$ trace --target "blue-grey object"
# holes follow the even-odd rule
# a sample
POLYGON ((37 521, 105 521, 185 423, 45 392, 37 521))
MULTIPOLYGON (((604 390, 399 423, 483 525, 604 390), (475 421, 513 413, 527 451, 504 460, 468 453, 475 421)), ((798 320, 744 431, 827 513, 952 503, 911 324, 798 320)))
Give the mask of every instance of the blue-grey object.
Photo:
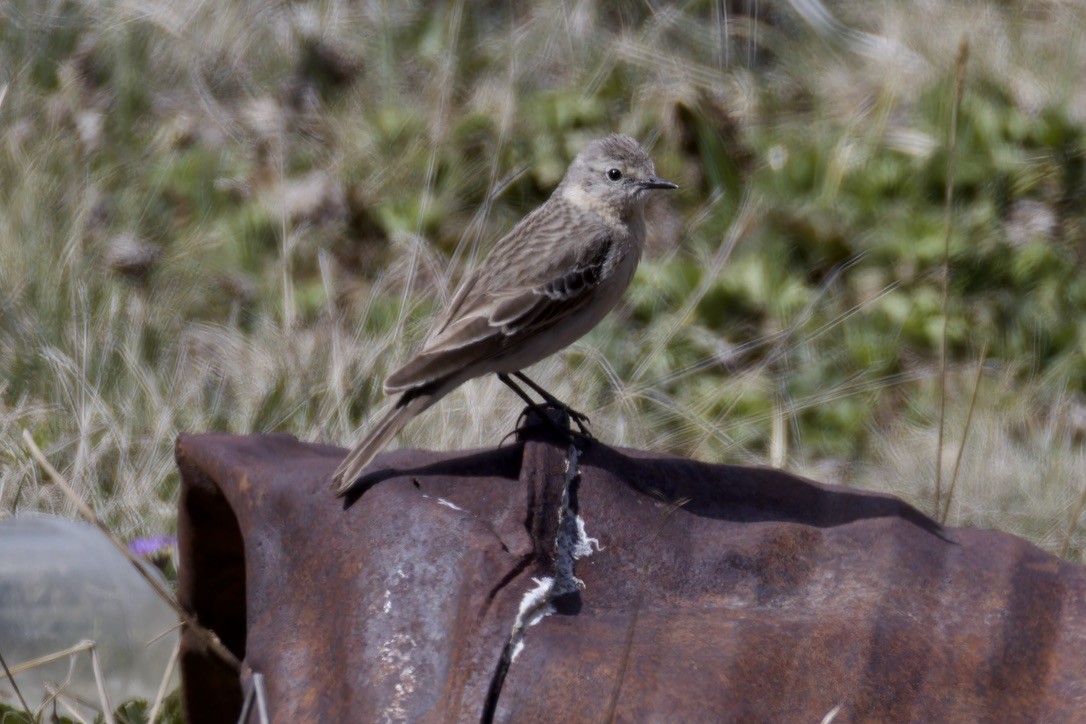
MULTIPOLYGON (((69 648, 85 640, 94 640, 112 706, 131 698, 154 700, 177 639, 176 630, 148 643, 176 625, 178 617, 103 534, 92 526, 46 515, 31 514, 0 520, 0 652, 10 667, 69 648)), ((60 684, 72 677, 65 690, 93 702, 99 701, 89 652, 83 652, 14 676, 29 707, 36 708, 45 696, 45 683, 60 684)), ((0 669, 0 701, 19 706, 12 685, 0 669)))

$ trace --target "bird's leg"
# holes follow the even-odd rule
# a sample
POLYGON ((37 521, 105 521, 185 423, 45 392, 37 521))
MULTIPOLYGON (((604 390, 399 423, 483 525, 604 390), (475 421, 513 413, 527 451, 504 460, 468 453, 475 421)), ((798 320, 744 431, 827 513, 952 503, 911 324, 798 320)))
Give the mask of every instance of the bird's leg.
MULTIPOLYGON (((518 385, 505 373, 497 373, 498 378, 521 398, 531 410, 541 417, 543 421, 551 426, 572 443, 579 437, 592 437, 583 431, 579 435, 560 425, 552 418, 518 385)), ((558 401, 556 407, 568 413, 570 409, 558 401)), ((548 404, 553 404, 548 400, 548 404)))
POLYGON ((588 416, 564 403, 532 380, 522 372, 518 371, 513 373, 517 378, 529 386, 549 404, 555 407, 562 408, 577 425, 582 435, 591 436, 587 426, 591 422, 588 416))
POLYGON ((503 373, 497 373, 497 377, 526 403, 527 407, 539 415, 541 419, 549 424, 565 437, 571 433, 568 429, 564 429, 553 420, 522 388, 511 380, 507 374, 503 373))

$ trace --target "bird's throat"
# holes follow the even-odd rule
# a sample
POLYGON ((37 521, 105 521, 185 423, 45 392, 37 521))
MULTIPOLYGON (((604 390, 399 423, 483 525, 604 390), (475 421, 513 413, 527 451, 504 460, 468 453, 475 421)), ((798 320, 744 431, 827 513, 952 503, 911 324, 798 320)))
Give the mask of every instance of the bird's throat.
POLYGON ((590 194, 581 187, 574 185, 569 185, 562 190, 562 198, 575 208, 598 215, 610 226, 617 227, 622 225, 622 217, 619 209, 601 199, 590 194))

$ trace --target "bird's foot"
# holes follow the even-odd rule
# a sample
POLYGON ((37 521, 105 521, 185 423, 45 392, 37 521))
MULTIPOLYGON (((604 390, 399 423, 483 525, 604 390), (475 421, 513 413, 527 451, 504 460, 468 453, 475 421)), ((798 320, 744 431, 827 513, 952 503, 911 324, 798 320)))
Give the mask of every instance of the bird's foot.
POLYGON ((587 416, 561 403, 557 404, 547 402, 537 405, 530 405, 523 410, 517 424, 517 435, 541 425, 547 425, 572 443, 589 443, 595 439, 586 425, 589 421, 587 416), (571 429, 570 425, 571 421, 577 426, 577 430, 571 429))
POLYGON ((581 435, 588 438, 594 438, 588 426, 591 422, 590 418, 585 414, 573 408, 560 404, 559 406, 565 411, 568 416, 576 425, 581 435))

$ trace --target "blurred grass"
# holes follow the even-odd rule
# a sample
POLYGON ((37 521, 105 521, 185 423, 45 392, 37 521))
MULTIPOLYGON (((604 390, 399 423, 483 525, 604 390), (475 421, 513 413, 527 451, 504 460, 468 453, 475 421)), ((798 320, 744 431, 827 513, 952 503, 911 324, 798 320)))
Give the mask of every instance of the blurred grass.
MULTIPOLYGON (((178 431, 288 431, 306 439, 348 443, 379 404, 383 373, 405 359, 465 268, 519 217, 544 199, 585 140, 617 130, 650 142, 660 175, 680 183, 683 191, 651 209, 652 239, 627 304, 569 353, 539 365, 540 380, 591 414, 603 440, 716 460, 772 463, 825 480, 891 491, 932 513, 948 129, 955 53, 964 34, 972 46, 958 145, 948 324, 951 387, 946 472, 957 452, 979 349, 989 347, 978 406, 949 523, 1009 529, 1053 550, 1080 561, 1086 537, 1069 517, 1082 493, 1086 370, 1086 205, 1084 3, 834 3, 832 22, 810 0, 755 4, 762 14, 737 11, 745 3, 444 3, 126 2, 9 0, 0 13, 0 514, 39 509, 72 515, 59 495, 41 482, 18 437, 24 426, 123 537, 172 531, 176 490, 171 441, 178 431)), ((447 400, 406 432, 407 444, 441 448, 496 444, 516 419, 517 401, 482 379, 447 400)))

